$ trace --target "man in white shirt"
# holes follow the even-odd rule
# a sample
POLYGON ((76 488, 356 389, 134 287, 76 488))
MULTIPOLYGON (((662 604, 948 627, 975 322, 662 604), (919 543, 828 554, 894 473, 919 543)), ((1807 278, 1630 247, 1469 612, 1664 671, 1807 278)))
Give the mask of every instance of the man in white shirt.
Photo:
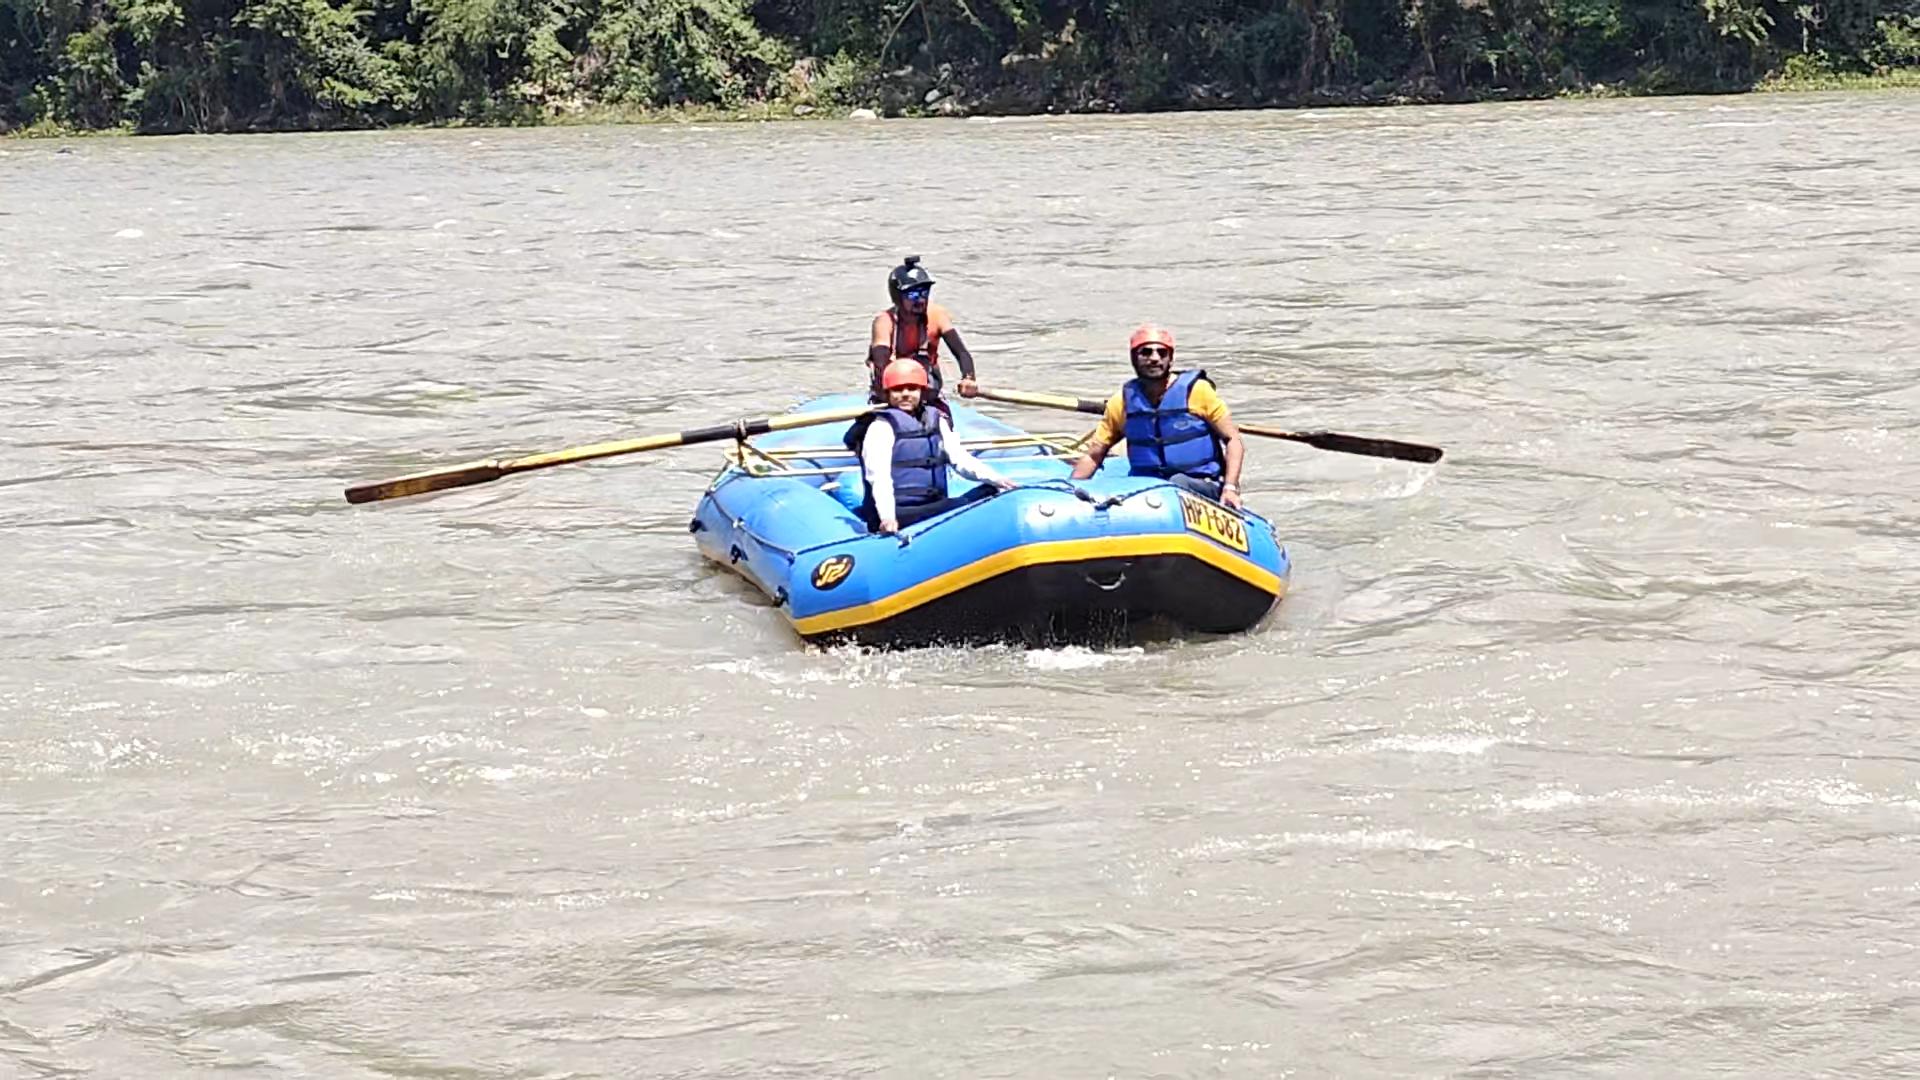
POLYGON ((859 512, 872 531, 893 534, 903 527, 987 497, 1015 486, 965 449, 957 439, 945 411, 925 405, 924 398, 929 382, 925 366, 908 357, 888 363, 881 376, 888 407, 858 423, 849 434, 849 443, 858 449, 867 493, 859 512), (955 497, 948 493, 948 471, 979 481, 981 485, 955 497))

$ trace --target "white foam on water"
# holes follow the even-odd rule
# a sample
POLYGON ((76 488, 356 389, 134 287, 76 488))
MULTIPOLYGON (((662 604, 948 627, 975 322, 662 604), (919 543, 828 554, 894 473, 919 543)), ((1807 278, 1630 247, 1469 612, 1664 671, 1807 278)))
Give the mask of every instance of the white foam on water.
POLYGON ((120 239, 137 239, 144 236, 144 230, 137 228, 126 228, 118 231, 113 235, 120 239))
POLYGON ((1409 469, 1399 482, 1392 484, 1378 496, 1385 499, 1395 499, 1406 498, 1418 493, 1431 481, 1437 470, 1431 467, 1409 469))
POLYGON ((231 682, 242 677, 240 672, 230 671, 226 672, 198 672, 170 676, 160 680, 164 684, 192 688, 210 688, 231 682))
POLYGON ((1145 650, 1137 647, 1113 651, 1099 651, 1083 646, 1069 646, 1056 649, 1032 650, 1023 654, 1024 663, 1031 669, 1049 671, 1070 671, 1094 669, 1120 664, 1138 663, 1145 658, 1145 650))
POLYGON ((1312 848, 1433 852, 1457 849, 1478 850, 1473 841, 1434 837, 1404 829, 1376 831, 1356 829, 1337 832, 1313 831, 1255 835, 1242 838, 1215 837, 1173 852, 1176 857, 1186 859, 1208 859, 1295 848, 1312 848))
POLYGON ((1920 800, 1868 792, 1852 782, 1837 778, 1759 784, 1739 791, 1643 789, 1619 789, 1596 794, 1586 794, 1559 788, 1547 789, 1512 800, 1496 797, 1496 803, 1522 812, 1546 812, 1582 805, 1604 802, 1617 805, 1677 807, 1690 809, 1771 807, 1815 809, 1823 807, 1844 810, 1870 806, 1891 809, 1920 810, 1920 800))
POLYGON ((506 750, 506 745, 493 738, 446 731, 440 731, 429 734, 388 739, 379 744, 381 748, 389 750, 410 746, 415 746, 428 750, 443 750, 468 746, 483 750, 506 750))
POLYGON ((943 713, 925 717, 919 722, 928 726, 945 726, 1002 731, 1017 731, 1021 725, 1043 725, 1049 722, 1043 718, 1009 713, 943 713))
POLYGON ((1856 785, 1849 782, 1837 780, 1822 780, 1811 785, 1810 793, 1817 802, 1829 806, 1853 806, 1874 804, 1881 801, 1861 791, 1856 785))
POLYGON ((432 380, 414 380, 390 387, 386 391, 388 395, 424 393, 457 393, 468 392, 471 388, 465 384, 444 382, 432 380))
POLYGON ((1574 792, 1558 789, 1544 791, 1512 801, 1511 805, 1517 809, 1529 812, 1541 812, 1581 804, 1588 801, 1586 797, 1574 792))
POLYGON ((124 709, 125 705, 117 700, 106 699, 81 703, 69 707, 68 712, 75 714, 81 714, 93 712, 116 711, 124 709))
POLYGON ((1458 849, 1476 849, 1474 841, 1432 837, 1409 830, 1400 829, 1375 832, 1364 830, 1350 830, 1338 833, 1322 832, 1292 833, 1282 834, 1288 846, 1344 848, 1382 850, 1436 851, 1458 849))
POLYGON ((311 766, 341 762, 351 757, 347 744, 337 737, 277 732, 263 738, 239 733, 230 736, 230 742, 244 753, 257 758, 263 758, 273 766, 311 766))
POLYGON ((1410 752, 1461 755, 1482 755, 1491 747, 1502 744, 1505 740, 1489 736, 1464 734, 1413 736, 1390 736, 1375 740, 1368 745, 1370 750, 1396 750, 1410 752))
POLYGON ((46 760, 34 761, 15 756, 6 763, 26 775, 57 776, 85 773, 100 774, 123 768, 166 765, 172 760, 161 751, 160 745, 141 737, 125 738, 103 733, 87 736, 76 736, 46 745, 46 760))
POLYGON ((699 669, 747 676, 776 687, 803 685, 835 684, 858 685, 869 682, 896 683, 901 682, 907 672, 897 666, 877 667, 876 657, 853 646, 835 646, 815 654, 848 662, 847 666, 835 668, 810 667, 794 672, 784 672, 767 667, 764 659, 751 661, 739 660, 718 661, 700 665, 699 669))

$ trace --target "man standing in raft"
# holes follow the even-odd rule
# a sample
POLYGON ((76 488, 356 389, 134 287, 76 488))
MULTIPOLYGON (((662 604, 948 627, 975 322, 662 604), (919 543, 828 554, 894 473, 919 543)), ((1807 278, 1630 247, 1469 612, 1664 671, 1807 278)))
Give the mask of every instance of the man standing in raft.
POLYGON ((859 454, 867 493, 858 512, 871 531, 886 533, 1012 488, 1013 484, 969 453, 955 436, 948 415, 925 401, 923 395, 928 386, 927 369, 909 357, 890 362, 881 376, 888 407, 856 422, 846 437, 848 446, 859 454), (952 470, 982 483, 959 497, 948 497, 948 472, 952 470))
POLYGON ((889 274, 888 287, 893 304, 873 319, 867 363, 871 374, 871 400, 878 402, 886 400, 881 374, 894 359, 916 359, 927 371, 930 382, 927 401, 945 408, 940 399, 944 377, 939 365, 941 344, 948 346, 959 365, 961 376, 957 388, 963 397, 974 397, 977 392, 974 362, 946 308, 929 301, 934 279, 920 264, 920 256, 908 256, 889 274))
POLYGON ((1133 331, 1129 344, 1131 362, 1136 376, 1111 397, 1099 425, 1071 474, 1074 479, 1087 479, 1095 473, 1114 444, 1125 438, 1131 475, 1159 477, 1238 510, 1242 505, 1238 483, 1245 449, 1237 428, 1204 370, 1173 372, 1174 341, 1171 332, 1149 323, 1133 331))

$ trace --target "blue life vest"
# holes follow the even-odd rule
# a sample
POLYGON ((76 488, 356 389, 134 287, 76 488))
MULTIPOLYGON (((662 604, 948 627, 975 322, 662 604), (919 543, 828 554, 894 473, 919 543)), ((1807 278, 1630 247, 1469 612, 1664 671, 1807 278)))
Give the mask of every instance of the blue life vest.
POLYGON ((1211 381, 1202 370, 1179 373, 1156 405, 1148 399, 1137 378, 1123 387, 1123 400, 1126 412, 1124 430, 1131 475, 1166 478, 1176 474, 1212 479, 1223 475, 1223 456, 1208 421, 1188 409, 1189 394, 1198 380, 1211 381))
MULTIPOLYGON (((871 422, 886 422, 894 429, 895 438, 890 469, 896 506, 919 506, 943 500, 948 494, 947 459, 938 426, 944 414, 938 407, 923 405, 919 417, 895 408, 887 408, 854 425, 847 435, 847 444, 857 452, 871 422)), ((875 510, 870 490, 863 501, 864 510, 875 510)))

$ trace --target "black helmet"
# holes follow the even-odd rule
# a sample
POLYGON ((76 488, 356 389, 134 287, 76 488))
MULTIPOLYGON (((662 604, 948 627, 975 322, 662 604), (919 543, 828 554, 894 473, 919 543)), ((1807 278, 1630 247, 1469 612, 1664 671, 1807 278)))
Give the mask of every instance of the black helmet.
POLYGON ((919 265, 920 256, 912 255, 905 257, 901 265, 897 267, 889 274, 888 285, 890 296, 898 302, 902 293, 908 289, 921 286, 931 287, 935 282, 929 272, 919 265))

